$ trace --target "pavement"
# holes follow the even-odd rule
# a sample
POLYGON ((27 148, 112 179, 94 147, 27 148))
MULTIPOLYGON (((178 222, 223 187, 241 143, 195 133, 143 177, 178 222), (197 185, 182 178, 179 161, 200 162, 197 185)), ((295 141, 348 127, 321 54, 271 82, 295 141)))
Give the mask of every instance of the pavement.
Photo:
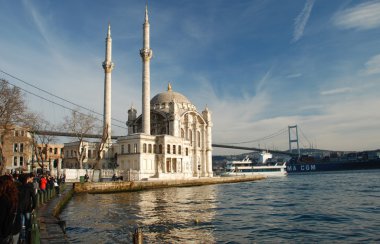
POLYGON ((37 217, 39 222, 40 228, 40 243, 44 244, 57 243, 69 243, 68 239, 65 233, 65 222, 54 216, 54 212, 56 211, 56 207, 63 201, 66 195, 69 194, 73 187, 71 183, 66 183, 66 187, 59 196, 54 197, 49 201, 47 203, 43 204, 38 208, 37 213, 37 217))

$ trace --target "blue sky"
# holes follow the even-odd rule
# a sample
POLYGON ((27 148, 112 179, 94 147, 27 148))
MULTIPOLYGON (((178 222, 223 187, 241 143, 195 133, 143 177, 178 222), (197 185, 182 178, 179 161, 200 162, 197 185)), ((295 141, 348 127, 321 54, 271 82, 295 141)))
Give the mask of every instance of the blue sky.
MULTIPOLYGON (((170 81, 174 90, 187 96, 201 112, 206 106, 213 112, 213 143, 227 143, 249 141, 255 142, 240 145, 281 149, 288 149, 287 135, 283 134, 271 140, 255 141, 296 123, 302 131, 301 145, 336 150, 380 149, 380 1, 274 0, 209 0, 151 0, 149 4, 149 18, 151 26, 151 46, 154 56, 151 62, 151 97, 165 90, 170 81)), ((138 52, 142 45, 142 27, 144 16, 145 1, 139 0, 118 1, 70 0, 62 1, 32 0, 16 1, 0 0, 0 69, 68 100, 102 113, 104 72, 101 66, 104 56, 104 49, 107 26, 111 22, 115 68, 112 75, 112 117, 123 121, 127 120, 127 110, 132 104, 141 114, 141 59, 138 52)), ((61 121, 66 110, 28 95, 27 100, 33 110, 42 114, 53 123, 61 121)), ((33 92, 38 92, 11 77, 0 73, 0 77, 33 92)), ((113 131, 115 135, 126 135, 126 130, 114 126, 113 131)))

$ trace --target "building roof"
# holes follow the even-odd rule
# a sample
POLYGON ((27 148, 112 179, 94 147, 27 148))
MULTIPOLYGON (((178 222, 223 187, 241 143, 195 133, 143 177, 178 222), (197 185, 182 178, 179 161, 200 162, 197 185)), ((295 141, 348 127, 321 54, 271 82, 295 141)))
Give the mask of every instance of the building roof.
POLYGON ((150 105, 158 104, 169 103, 173 101, 176 103, 182 103, 191 104, 191 103, 187 97, 180 93, 172 91, 170 83, 169 83, 167 91, 160 93, 153 97, 150 102, 152 104, 150 105))

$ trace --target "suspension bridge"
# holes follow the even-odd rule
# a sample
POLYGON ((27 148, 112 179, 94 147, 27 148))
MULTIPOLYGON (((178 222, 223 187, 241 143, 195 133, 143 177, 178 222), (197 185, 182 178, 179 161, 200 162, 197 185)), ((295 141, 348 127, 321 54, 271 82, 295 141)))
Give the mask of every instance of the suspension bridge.
MULTIPOLYGON (((241 150, 254 151, 262 151, 264 150, 270 153, 283 154, 283 155, 294 156, 299 156, 297 155, 299 154, 290 152, 278 150, 265 149, 254 147, 248 147, 232 145, 222 144, 212 144, 212 147, 241 150)), ((51 131, 34 131, 33 133, 41 135, 56 136, 68 137, 72 137, 76 138, 78 135, 74 133, 65 132, 51 131)), ((85 138, 99 139, 103 136, 99 134, 83 134, 82 137, 85 138)), ((115 140, 119 138, 121 136, 111 136, 111 139, 115 140)))
MULTIPOLYGON (((217 148, 234 149, 238 150, 257 151, 266 151, 272 153, 288 155, 292 156, 299 155, 299 149, 298 130, 297 126, 289 126, 288 128, 284 128, 272 134, 254 140, 230 143, 218 143, 212 144, 212 147, 217 148), (243 144, 248 144, 250 143, 267 141, 274 138, 285 134, 287 132, 289 136, 289 151, 284 151, 272 149, 248 146, 243 146, 243 144), (298 153, 293 153, 293 144, 297 142, 296 148, 298 149, 298 153), (296 137, 292 137, 294 133, 296 137), (295 134, 293 131, 296 129, 295 134)), ((75 111, 84 114, 84 111, 91 114, 96 120, 101 121, 103 120, 103 114, 88 108, 80 105, 62 97, 56 95, 50 92, 31 84, 28 82, 0 69, 0 72, 13 80, 11 81, 6 81, 11 85, 18 88, 25 93, 37 98, 41 100, 45 103, 51 104, 55 107, 59 107, 68 111, 75 111), (24 86, 37 90, 37 92, 32 92, 24 86), (23 84, 25 86, 16 85, 15 82, 23 84), (75 105, 76 109, 71 108, 75 105), (77 111, 79 107, 81 111, 77 111)), ((63 137, 77 137, 77 134, 69 132, 65 132, 54 130, 40 130, 38 131, 34 131, 35 134, 63 137)), ((111 117, 113 127, 117 127, 126 130, 125 121, 111 117)), ((84 138, 90 138, 97 139, 102 138, 102 135, 98 134, 86 134, 81 136, 84 138)), ((311 144, 304 134, 301 129, 301 135, 311 144)), ((111 139, 115 140, 121 136, 111 136, 111 139)))

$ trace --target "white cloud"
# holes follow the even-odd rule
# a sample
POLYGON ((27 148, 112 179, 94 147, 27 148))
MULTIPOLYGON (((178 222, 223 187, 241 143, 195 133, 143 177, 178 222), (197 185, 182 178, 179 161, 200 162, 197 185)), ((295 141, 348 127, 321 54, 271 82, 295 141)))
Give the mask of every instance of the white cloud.
POLYGON ((367 75, 380 74, 380 54, 379 54, 370 58, 370 60, 365 63, 365 69, 363 71, 364 74, 367 75))
POLYGON ((370 1, 372 2, 363 3, 351 8, 349 8, 339 12, 334 16, 333 21, 336 26, 345 29, 353 29, 364 30, 376 28, 380 27, 380 1, 370 1))
POLYGON ((302 36, 304 32, 304 30, 309 18, 313 7, 314 1, 315 0, 307 0, 303 9, 300 13, 296 18, 294 24, 293 40, 291 41, 295 42, 299 40, 302 36))
MULTIPOLYGON (((251 93, 246 93, 242 92, 240 96, 236 97, 227 94, 223 96, 219 95, 214 89, 209 81, 203 77, 198 77, 198 80, 203 81, 198 84, 200 85, 199 90, 200 91, 194 101, 205 101, 212 114, 212 116, 214 123, 214 128, 217 132, 213 134, 218 137, 218 141, 224 140, 229 141, 231 136, 235 140, 248 131, 253 121, 258 120, 258 116, 267 106, 272 101, 268 94, 262 90, 256 95, 251 95, 251 93)), ((198 111, 202 110, 199 106, 198 111)))
POLYGON ((289 79, 301 77, 303 75, 300 73, 293 73, 295 74, 290 74, 285 77, 288 78, 289 78, 289 79))
POLYGON ((324 95, 334 95, 344 93, 349 93, 353 91, 353 89, 349 87, 342 87, 344 88, 340 88, 329 90, 323 91, 319 94, 324 95))
POLYGON ((300 118, 299 123, 303 129, 304 132, 312 138, 316 138, 319 145, 323 145, 323 148, 335 150, 361 150, 376 149, 373 147, 378 147, 380 140, 377 135, 380 130, 380 126, 378 122, 380 119, 380 113, 374 113, 380 105, 380 101, 375 94, 374 96, 363 97, 349 100, 340 101, 325 107, 325 113, 322 115, 300 118))

